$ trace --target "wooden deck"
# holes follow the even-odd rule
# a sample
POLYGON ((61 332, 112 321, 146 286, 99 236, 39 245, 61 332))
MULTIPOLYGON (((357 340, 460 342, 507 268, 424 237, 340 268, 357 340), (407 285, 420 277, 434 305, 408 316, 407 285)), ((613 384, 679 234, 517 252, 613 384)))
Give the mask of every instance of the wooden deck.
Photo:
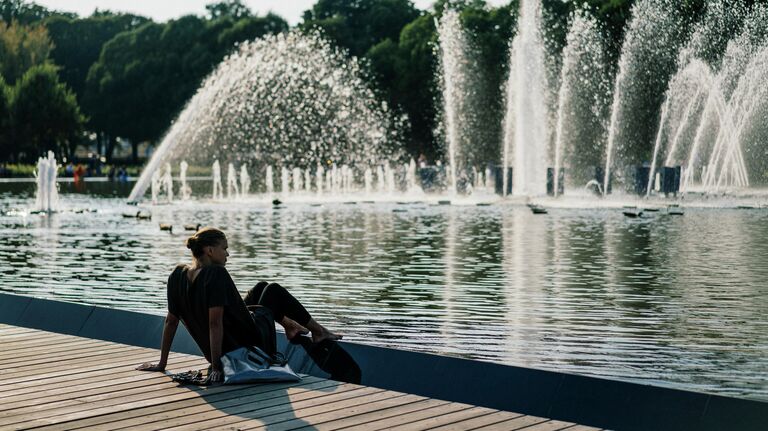
MULTIPOLYGON (((385 429, 408 430, 440 429, 449 430, 509 430, 550 431, 559 430, 580 431, 597 429, 571 423, 433 399, 375 388, 343 383, 307 376, 297 383, 230 386, 203 388, 176 385, 166 374, 134 371, 139 363, 158 360, 159 352, 155 350, 0 324, 0 430, 36 429, 41 430, 66 430, 83 428, 101 430, 129 429, 134 430, 172 429, 176 430, 253 429, 280 430, 378 430, 385 429)), ((202 357, 171 353, 168 371, 175 372, 204 368, 208 365, 202 357)))

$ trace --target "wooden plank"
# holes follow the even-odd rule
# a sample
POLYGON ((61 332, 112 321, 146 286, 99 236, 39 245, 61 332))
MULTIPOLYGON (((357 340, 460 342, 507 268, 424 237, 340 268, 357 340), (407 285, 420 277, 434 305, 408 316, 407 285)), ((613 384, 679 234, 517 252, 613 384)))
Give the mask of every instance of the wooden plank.
POLYGON ((16 361, 12 360, 0 361, 0 377, 12 373, 29 369, 34 369, 39 370, 41 366, 49 365, 53 363, 59 365, 71 362, 78 362, 82 367, 84 360, 96 359, 105 356, 113 356, 124 353, 132 353, 137 352, 132 346, 95 346, 89 349, 69 352, 61 352, 55 356, 39 355, 16 361))
POLYGON ((81 382, 61 388, 43 388, 32 393, 25 394, 15 397, 6 397, 0 405, 0 412, 33 405, 53 403, 66 399, 98 394, 104 392, 114 392, 139 386, 168 381, 168 377, 162 373, 134 371, 131 376, 118 379, 109 379, 103 378, 95 382, 81 382))
MULTIPOLYGON (((224 411, 204 412, 192 416, 193 421, 187 421, 186 425, 173 428, 177 431, 206 430, 213 430, 219 428, 228 428, 234 425, 239 429, 247 429, 247 425, 255 426, 267 423, 273 423, 291 419, 296 417, 296 409, 303 407, 317 406, 324 407, 336 402, 342 402, 352 399, 357 399, 366 395, 384 392, 380 389, 363 387, 349 384, 342 384, 332 392, 314 391, 313 397, 292 401, 296 396, 290 395, 264 408, 260 405, 246 404, 228 408, 224 411)), ((142 431, 162 428, 163 427, 141 427, 142 431)))
MULTIPOLYGON (((35 427, 111 413, 120 410, 127 410, 163 404, 174 401, 204 396, 204 395, 239 390, 235 386, 219 386, 207 388, 189 387, 180 387, 169 381, 174 386, 166 389, 150 391, 146 390, 128 395, 116 393, 80 398, 76 399, 81 405, 68 406, 52 409, 48 408, 38 413, 33 420, 24 423, 24 427, 35 427)), ((12 425, 22 422, 17 415, 13 420, 12 425)), ((0 425, 0 430, 7 429, 0 425)), ((6 419, 3 419, 2 423, 6 423, 6 419)))
POLYGON ((216 401, 212 401, 205 399, 193 404, 189 403, 187 407, 180 408, 174 407, 155 414, 138 416, 132 419, 110 422, 105 424, 101 427, 92 427, 93 431, 103 430, 108 431, 120 429, 165 429, 184 426, 195 426, 202 420, 210 420, 216 418, 225 418, 237 411, 248 411, 255 408, 261 410, 273 407, 277 408, 288 405, 292 402, 311 399, 315 400, 328 395, 342 393, 356 389, 356 387, 331 381, 320 381, 308 385, 275 387, 278 385, 251 386, 247 387, 236 397, 222 398, 216 401))
POLYGON ((300 405, 297 402, 293 410, 277 415, 262 418, 260 422, 262 422, 244 426, 238 424, 238 429, 251 430, 256 430, 267 429, 272 430, 297 428, 310 425, 313 417, 318 417, 323 416, 326 422, 334 419, 346 416, 345 412, 351 411, 362 406, 403 397, 407 395, 397 392, 380 390, 379 392, 373 392, 365 394, 356 393, 356 396, 345 399, 319 405, 300 405))
POLYGON ((4 325, 0 327, 0 337, 1 337, 7 334, 24 333, 40 332, 41 331, 29 328, 10 326, 4 325))
POLYGON ((448 401, 424 398, 402 405, 390 406, 354 416, 338 418, 328 422, 313 426, 311 425, 296 429, 305 431, 316 430, 335 430, 368 423, 378 421, 392 417, 408 415, 418 411, 447 404, 450 403, 448 401))
POLYGON ((418 421, 423 419, 430 418, 465 410, 473 406, 457 403, 448 403, 434 407, 423 409, 407 415, 394 416, 374 421, 345 428, 345 430, 365 431, 369 430, 373 431, 387 429, 400 425, 418 421))
POLYGON ((567 431, 602 431, 602 429, 588 426, 584 425, 575 425, 570 427, 566 428, 567 431))
POLYGON ((22 349, 12 352, 0 351, 0 360, 15 358, 17 359, 40 354, 53 354, 66 351, 75 350, 96 346, 103 345, 96 340, 82 340, 84 341, 79 341, 69 344, 50 346, 41 346, 22 349))
POLYGON ((10 390, 9 385, 31 381, 40 380, 66 375, 73 375, 82 373, 88 371, 119 368, 138 364, 157 359, 157 354, 153 352, 151 353, 128 354, 110 358, 96 362, 91 362, 84 366, 83 364, 71 364, 64 366, 59 366, 45 370, 40 370, 36 373, 34 370, 14 376, 4 376, 2 381, 0 381, 0 391, 10 390))
POLYGON ((526 415, 524 416, 512 419, 496 424, 478 428, 475 430, 509 430, 507 431, 517 430, 525 428, 526 430, 531 426, 547 421, 548 419, 540 417, 526 415))
POLYGON ((428 429, 468 419, 487 414, 492 410, 485 408, 469 406, 471 407, 463 410, 446 414, 441 416, 424 419, 417 421, 389 428, 389 429, 402 431, 411 430, 421 430, 428 429))
MULTIPOLYGON (((39 387, 53 387, 70 384, 74 381, 83 381, 89 379, 98 379, 105 375, 108 378, 115 373, 128 371, 135 372, 134 367, 143 362, 137 361, 118 363, 114 368, 109 367, 93 370, 82 370, 57 376, 52 376, 42 379, 34 379, 3 386, 0 381, 0 403, 8 396, 17 395, 39 390, 39 387), (121 371, 115 371, 116 368, 121 371)), ((169 362, 176 363, 182 360, 181 356, 172 352, 169 356, 169 362)), ((157 354, 154 356, 147 356, 148 360, 150 358, 157 359, 157 354)), ((172 363, 169 368, 173 367, 172 363)))
POLYGON ((540 423, 530 427, 526 428, 526 431, 555 431, 567 429, 575 424, 574 423, 554 420, 548 420, 548 421, 540 423))
POLYGON ((458 430, 473 430, 477 428, 491 426, 512 419, 525 416, 521 414, 503 411, 497 411, 497 412, 484 415, 478 417, 472 418, 433 428, 430 430, 458 430))
MULTIPOLYGON (((238 391, 232 391, 219 394, 207 395, 142 408, 130 409, 122 409, 96 416, 92 416, 82 419, 57 423, 59 424, 38 428, 46 431, 61 430, 85 427, 90 429, 103 424, 108 424, 107 429, 114 429, 114 422, 129 421, 135 418, 150 418, 156 414, 164 414, 174 418, 177 412, 186 408, 207 404, 224 402, 228 399, 241 397, 238 391)), ((323 387, 339 383, 315 378, 307 378, 297 385, 293 383, 288 383, 239 387, 253 395, 272 391, 293 390, 306 390, 313 387, 323 387)))
POLYGON ((354 419, 366 413, 376 412, 384 409, 403 406, 415 403, 424 399, 419 396, 387 391, 386 393, 393 396, 385 399, 363 403, 348 408, 312 415, 308 415, 303 413, 295 419, 267 426, 270 431, 289 430, 293 430, 303 428, 309 428, 319 430, 330 430, 339 428, 328 424, 336 420, 349 419, 354 419))
POLYGON ((140 363, 154 359, 157 360, 157 353, 153 352, 134 352, 129 350, 124 352, 118 352, 111 354, 100 355, 98 359, 92 359, 86 364, 74 361, 66 362, 58 364, 54 367, 30 367, 18 370, 14 372, 9 372, 0 374, 0 390, 3 390, 5 385, 30 380, 37 380, 44 378, 83 371, 83 368, 88 367, 92 369, 113 368, 118 364, 129 365, 137 361, 140 363))
MULTIPOLYGON (((137 381, 164 377, 167 374, 152 372, 139 372, 130 368, 130 371, 119 372, 112 374, 76 380, 72 383, 61 386, 52 386, 42 381, 39 387, 26 388, 10 394, 0 400, 0 410, 8 409, 13 404, 25 401, 36 402, 49 402, 53 396, 60 395, 82 394, 88 390, 104 387, 115 387, 122 384, 137 381)), ((208 363, 197 359, 184 362, 177 362, 174 372, 181 372, 191 368, 197 368, 208 363)))

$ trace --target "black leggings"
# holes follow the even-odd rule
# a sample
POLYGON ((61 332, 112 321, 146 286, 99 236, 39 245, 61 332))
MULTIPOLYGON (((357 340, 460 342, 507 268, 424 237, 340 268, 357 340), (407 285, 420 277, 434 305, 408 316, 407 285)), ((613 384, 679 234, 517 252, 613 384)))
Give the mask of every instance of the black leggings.
POLYGON ((276 283, 269 283, 261 281, 248 291, 244 299, 246 306, 259 305, 267 307, 272 313, 275 321, 279 322, 286 316, 303 326, 305 326, 310 322, 311 316, 301 303, 284 288, 276 283))

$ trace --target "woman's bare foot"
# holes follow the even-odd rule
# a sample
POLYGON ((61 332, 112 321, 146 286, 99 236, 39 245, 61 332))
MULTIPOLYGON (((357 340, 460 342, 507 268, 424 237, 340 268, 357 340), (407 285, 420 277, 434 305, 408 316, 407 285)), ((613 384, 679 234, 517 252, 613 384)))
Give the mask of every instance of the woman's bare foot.
POLYGON ((312 333, 312 337, 313 343, 318 343, 327 339, 334 340, 339 340, 343 338, 343 336, 339 334, 333 333, 313 319, 311 319, 306 326, 312 333))
POLYGON ((299 335, 308 334, 310 331, 306 328, 295 321, 287 317, 283 317, 283 319, 279 323, 284 327, 287 339, 290 340, 299 335))

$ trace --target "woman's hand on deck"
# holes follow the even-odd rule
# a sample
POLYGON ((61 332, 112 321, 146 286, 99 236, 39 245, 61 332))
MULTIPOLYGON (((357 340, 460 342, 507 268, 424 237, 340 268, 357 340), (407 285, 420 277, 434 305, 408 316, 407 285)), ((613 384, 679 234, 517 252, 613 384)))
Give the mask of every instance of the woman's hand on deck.
POLYGON ((136 370, 143 371, 152 371, 157 372, 166 370, 165 369, 165 364, 155 364, 147 362, 136 367, 136 370))

